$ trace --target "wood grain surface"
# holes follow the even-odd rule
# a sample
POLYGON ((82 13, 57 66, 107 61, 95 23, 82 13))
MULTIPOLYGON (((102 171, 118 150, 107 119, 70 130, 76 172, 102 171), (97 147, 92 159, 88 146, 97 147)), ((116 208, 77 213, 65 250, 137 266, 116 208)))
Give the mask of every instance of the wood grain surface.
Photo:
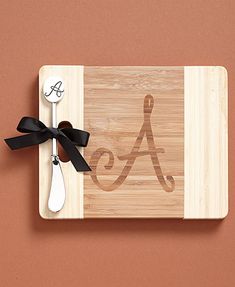
POLYGON ((89 145, 85 150, 85 157, 91 163, 92 171, 85 175, 84 210, 85 217, 183 217, 184 211, 184 184, 183 180, 184 174, 184 71, 182 67, 84 67, 84 89, 85 99, 84 114, 85 129, 90 131, 91 135, 89 145))
POLYGON ((228 110, 228 101, 227 72, 225 68, 221 67, 185 67, 185 93, 184 91, 185 99, 185 175, 184 218, 224 218, 228 212, 228 110))

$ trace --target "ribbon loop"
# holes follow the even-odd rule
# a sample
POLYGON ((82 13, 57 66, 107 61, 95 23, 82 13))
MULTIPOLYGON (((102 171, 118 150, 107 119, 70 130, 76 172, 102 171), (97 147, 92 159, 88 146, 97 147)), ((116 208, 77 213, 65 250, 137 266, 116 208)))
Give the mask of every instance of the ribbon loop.
POLYGON ((35 118, 31 117, 23 117, 20 121, 17 127, 17 129, 19 132, 26 133, 41 131, 43 130, 41 129, 45 129, 47 128, 42 122, 35 118))
POLYGON ((5 139, 5 141, 9 147, 13 150, 22 148, 43 143, 49 139, 56 138, 60 143, 69 157, 69 158, 77 171, 90 171, 91 169, 82 156, 76 146, 85 147, 87 146, 90 134, 88 132, 72 128, 49 128, 45 126, 41 121, 35 118, 31 117, 23 117, 20 121, 17 127, 17 130, 22 133, 28 133, 24 135, 11 138, 5 139))

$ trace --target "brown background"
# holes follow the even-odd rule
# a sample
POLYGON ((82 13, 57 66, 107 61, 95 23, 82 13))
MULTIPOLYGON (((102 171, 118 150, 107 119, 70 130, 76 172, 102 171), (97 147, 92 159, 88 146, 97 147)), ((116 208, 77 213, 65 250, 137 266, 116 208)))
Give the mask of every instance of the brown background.
POLYGON ((230 287, 235 285, 235 233, 234 182, 233 178, 235 154, 231 147, 235 145, 234 128, 235 117, 233 112, 235 83, 235 1, 192 1, 188 0, 182 1, 113 1, 2 1, 0 5, 0 101, 1 107, 0 180, 0 285, 5 287, 12 286, 136 286, 214 286, 230 287), (16 134, 15 128, 22 115, 38 116, 37 76, 40 66, 46 64, 122 65, 223 65, 227 67, 230 81, 229 86, 229 143, 230 147, 229 162, 229 175, 230 213, 224 221, 141 220, 85 220, 45 221, 38 216, 38 158, 37 147, 15 152, 10 152, 1 139, 16 134))

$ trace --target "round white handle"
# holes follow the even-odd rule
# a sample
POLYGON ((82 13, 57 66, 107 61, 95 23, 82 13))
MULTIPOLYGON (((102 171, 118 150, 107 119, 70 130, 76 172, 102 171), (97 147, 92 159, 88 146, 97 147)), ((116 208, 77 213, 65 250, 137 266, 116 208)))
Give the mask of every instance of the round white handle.
POLYGON ((59 101, 63 98, 64 92, 64 82, 62 78, 58 77, 48 77, 44 83, 43 88, 43 94, 44 96, 47 100, 48 101, 52 103, 55 103, 59 101))

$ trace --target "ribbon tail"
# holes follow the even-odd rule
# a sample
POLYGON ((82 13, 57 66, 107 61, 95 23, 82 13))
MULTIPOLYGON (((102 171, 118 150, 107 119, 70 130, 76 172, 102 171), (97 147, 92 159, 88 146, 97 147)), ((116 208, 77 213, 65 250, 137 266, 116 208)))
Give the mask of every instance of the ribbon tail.
POLYGON ((70 139, 63 135, 60 135, 58 138, 59 141, 63 147, 65 151, 69 157, 72 163, 76 170, 77 171, 81 172, 82 171, 91 171, 91 169, 87 163, 73 143, 72 143, 70 139))
POLYGON ((34 145, 36 145, 44 142, 50 138, 48 134, 49 133, 34 132, 29 134, 15 137, 4 139, 7 145, 13 150, 14 150, 27 147, 34 145))

